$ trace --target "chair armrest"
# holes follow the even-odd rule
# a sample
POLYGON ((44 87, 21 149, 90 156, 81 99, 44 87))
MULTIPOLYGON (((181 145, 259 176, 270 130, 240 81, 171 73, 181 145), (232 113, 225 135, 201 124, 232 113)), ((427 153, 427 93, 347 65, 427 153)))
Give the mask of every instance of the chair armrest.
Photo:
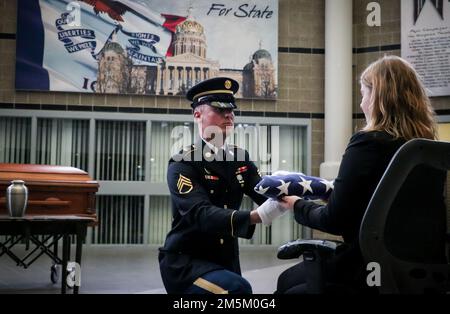
POLYGON ((342 249, 345 245, 345 243, 338 241, 310 239, 308 240, 299 239, 294 241, 289 242, 279 247, 277 257, 280 259, 292 259, 300 257, 304 253, 308 251, 318 251, 319 255, 324 255, 333 254, 342 249))

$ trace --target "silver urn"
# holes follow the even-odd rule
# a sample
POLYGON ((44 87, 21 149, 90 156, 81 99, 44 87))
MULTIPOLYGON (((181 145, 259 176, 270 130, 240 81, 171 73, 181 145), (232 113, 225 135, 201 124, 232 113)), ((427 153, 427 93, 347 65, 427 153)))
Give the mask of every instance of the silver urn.
POLYGON ((25 210, 27 206, 28 196, 28 189, 25 185, 25 182, 22 180, 13 180, 11 185, 7 188, 6 195, 6 201, 10 216, 15 217, 23 217, 25 213, 25 210))

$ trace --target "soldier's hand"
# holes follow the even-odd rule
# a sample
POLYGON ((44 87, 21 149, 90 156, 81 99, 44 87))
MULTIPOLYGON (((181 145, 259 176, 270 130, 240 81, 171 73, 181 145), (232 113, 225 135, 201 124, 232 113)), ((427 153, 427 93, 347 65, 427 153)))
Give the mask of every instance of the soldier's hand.
POLYGON ((266 225, 270 225, 274 219, 284 214, 288 209, 284 208, 280 203, 274 200, 270 199, 266 201, 260 206, 256 209, 261 219, 262 223, 266 225))

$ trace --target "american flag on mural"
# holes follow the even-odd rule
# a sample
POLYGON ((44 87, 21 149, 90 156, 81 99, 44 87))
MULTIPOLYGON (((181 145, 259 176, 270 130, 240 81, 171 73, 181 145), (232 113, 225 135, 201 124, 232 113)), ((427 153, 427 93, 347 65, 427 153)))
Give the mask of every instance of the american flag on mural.
POLYGON ((282 171, 284 172, 277 172, 270 176, 264 176, 260 182, 254 187, 255 191, 272 199, 278 199, 287 195, 294 195, 313 200, 319 199, 326 200, 328 199, 334 187, 333 182, 320 178, 312 176, 308 176, 302 173, 295 173, 282 171))

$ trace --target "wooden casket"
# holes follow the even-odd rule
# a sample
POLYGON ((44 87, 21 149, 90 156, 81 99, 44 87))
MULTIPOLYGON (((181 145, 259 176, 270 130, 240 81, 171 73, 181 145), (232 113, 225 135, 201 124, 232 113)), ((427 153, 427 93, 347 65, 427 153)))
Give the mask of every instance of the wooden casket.
POLYGON ((97 221, 95 205, 95 194, 98 190, 99 186, 97 182, 92 180, 86 172, 73 167, 27 164, 22 164, 0 163, 0 214, 8 214, 6 203, 6 189, 10 185, 12 180, 23 180, 28 190, 28 204, 24 215, 73 215, 91 217, 97 221))

